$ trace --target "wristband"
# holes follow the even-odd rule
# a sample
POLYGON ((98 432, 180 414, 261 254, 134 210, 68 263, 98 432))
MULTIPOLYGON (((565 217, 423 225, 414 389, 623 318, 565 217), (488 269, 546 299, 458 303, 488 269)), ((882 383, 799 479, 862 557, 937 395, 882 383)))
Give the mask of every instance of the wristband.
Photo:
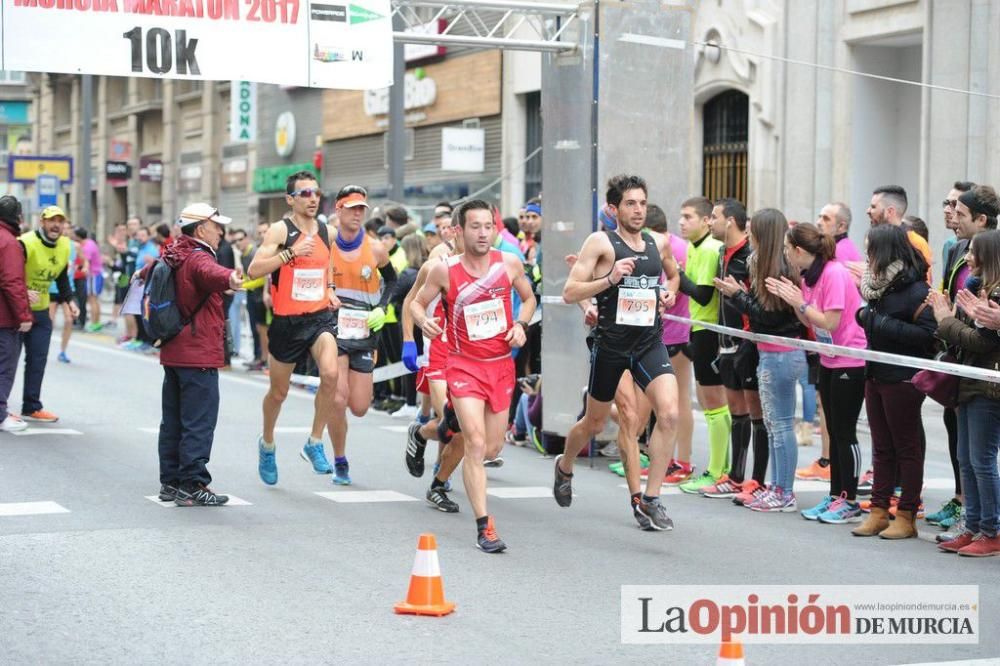
POLYGON ((519 320, 515 321, 515 325, 520 325, 525 333, 525 335, 528 331, 529 324, 526 322, 519 320))
POLYGON ((335 291, 336 291, 336 287, 335 283, 331 282, 327 284, 328 289, 335 291))
POLYGON ((810 305, 810 303, 802 303, 798 308, 799 312, 804 315, 806 314, 806 310, 810 305))

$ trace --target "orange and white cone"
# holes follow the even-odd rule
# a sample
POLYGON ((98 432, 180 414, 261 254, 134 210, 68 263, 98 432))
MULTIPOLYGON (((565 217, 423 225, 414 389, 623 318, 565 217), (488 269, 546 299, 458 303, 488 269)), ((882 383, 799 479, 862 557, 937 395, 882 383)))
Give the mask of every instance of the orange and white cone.
POLYGON ((455 603, 444 600, 443 583, 437 553, 436 540, 433 534, 426 533, 419 536, 418 547, 413 567, 406 601, 395 604, 394 609, 397 614, 411 614, 435 616, 444 616, 454 611, 455 603))
POLYGON ((717 662, 717 666, 745 666, 743 646, 740 642, 721 643, 717 662))

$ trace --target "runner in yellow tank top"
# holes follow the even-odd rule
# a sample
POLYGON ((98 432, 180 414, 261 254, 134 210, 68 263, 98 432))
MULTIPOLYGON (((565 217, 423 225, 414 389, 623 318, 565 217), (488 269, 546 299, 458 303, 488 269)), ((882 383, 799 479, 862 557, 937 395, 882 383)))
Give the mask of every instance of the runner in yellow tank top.
POLYGON ((331 244, 331 275, 340 304, 337 314, 338 382, 334 403, 328 427, 335 454, 333 484, 348 486, 351 482, 346 454, 347 408, 357 417, 365 416, 372 401, 373 391, 373 374, 379 332, 386 321, 385 310, 396 281, 396 274, 381 243, 372 242, 364 232, 363 225, 368 207, 366 190, 358 186, 347 185, 336 196, 336 209, 339 226, 333 236, 331 244))

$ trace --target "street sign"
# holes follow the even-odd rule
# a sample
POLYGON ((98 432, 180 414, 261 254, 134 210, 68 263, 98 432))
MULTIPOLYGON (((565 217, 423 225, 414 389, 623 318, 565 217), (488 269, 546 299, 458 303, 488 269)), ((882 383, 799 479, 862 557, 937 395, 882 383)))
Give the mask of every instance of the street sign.
POLYGON ((37 205, 38 209, 42 209, 48 206, 57 205, 60 184, 60 180, 57 176, 50 174, 40 174, 35 181, 37 197, 37 205))
POLYGON ((60 181, 67 184, 72 183, 73 177, 73 158, 66 156, 37 156, 11 155, 8 159, 8 179, 12 182, 16 182, 28 184, 34 184, 38 176, 44 174, 56 175, 60 181))

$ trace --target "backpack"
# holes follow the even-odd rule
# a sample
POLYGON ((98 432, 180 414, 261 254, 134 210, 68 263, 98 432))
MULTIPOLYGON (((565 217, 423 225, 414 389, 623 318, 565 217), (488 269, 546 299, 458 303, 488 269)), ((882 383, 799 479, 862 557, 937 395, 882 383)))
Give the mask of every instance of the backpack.
POLYGON ((151 269, 147 280, 143 288, 142 305, 142 322, 148 335, 154 339, 153 346, 159 348, 177 336, 191 321, 208 299, 208 296, 196 307, 189 318, 182 317, 176 299, 176 287, 174 269, 162 260, 158 260, 151 269))

